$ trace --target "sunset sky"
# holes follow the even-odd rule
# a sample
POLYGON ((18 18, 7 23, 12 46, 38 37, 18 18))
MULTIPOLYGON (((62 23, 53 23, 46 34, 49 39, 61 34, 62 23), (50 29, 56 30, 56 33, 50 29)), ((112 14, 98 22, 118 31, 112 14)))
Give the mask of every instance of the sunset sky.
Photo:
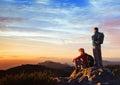
POLYGON ((79 55, 78 50, 80 47, 84 47, 87 53, 92 54, 91 35, 93 35, 93 28, 97 26, 101 32, 103 32, 105 36, 105 40, 103 45, 102 46, 103 60, 116 61, 120 61, 120 0, 0 0, 0 69, 8 68, 16 65, 28 63, 36 63, 40 62, 44 60, 52 60, 52 59, 57 61, 70 63, 72 62, 72 58, 77 56, 79 55))

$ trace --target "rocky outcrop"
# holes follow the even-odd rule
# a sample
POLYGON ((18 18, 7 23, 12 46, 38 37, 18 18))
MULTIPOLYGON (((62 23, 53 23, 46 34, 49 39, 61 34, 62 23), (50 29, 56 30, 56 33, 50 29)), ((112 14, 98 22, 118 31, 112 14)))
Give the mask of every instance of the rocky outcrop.
POLYGON ((57 78, 56 80, 58 81, 58 85, 120 85, 120 82, 115 80, 114 77, 109 69, 105 68, 101 68, 91 67, 89 68, 81 69, 77 71, 75 69, 73 72, 70 76, 71 77, 61 78, 57 78))

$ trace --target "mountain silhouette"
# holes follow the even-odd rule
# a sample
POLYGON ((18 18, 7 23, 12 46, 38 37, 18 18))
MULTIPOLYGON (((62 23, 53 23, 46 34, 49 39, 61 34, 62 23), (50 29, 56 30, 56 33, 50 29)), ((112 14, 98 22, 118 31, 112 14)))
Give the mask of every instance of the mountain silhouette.
POLYGON ((5 70, 0 70, 0 78, 6 75, 10 75, 9 74, 15 75, 21 73, 25 73, 40 72, 50 72, 54 73, 55 76, 64 76, 62 77, 67 76, 69 76, 73 69, 74 68, 68 65, 55 62, 49 61, 47 61, 42 63, 36 64, 27 64, 15 67, 5 70))
MULTIPOLYGON (((76 74, 73 66, 70 66, 66 64, 62 64, 57 62, 50 61, 46 61, 41 63, 35 64, 27 64, 15 67, 5 70, 0 70, 0 78, 2 78, 7 75, 9 75, 9 74, 14 76, 15 75, 22 73, 26 73, 28 74, 36 72, 50 72, 54 74, 53 79, 54 80, 58 82, 58 85, 98 85, 96 84, 100 85, 120 85, 118 81, 116 81, 118 82, 114 81, 114 75, 113 77, 112 72, 113 72, 118 76, 116 77, 120 78, 119 75, 120 75, 119 72, 120 72, 119 65, 115 66, 114 65, 108 66, 107 65, 105 69, 105 67, 101 69, 98 69, 95 67, 86 68, 78 71, 76 74), (113 68, 116 69, 111 72, 108 68, 113 69, 113 68), (111 81, 109 80, 113 80, 113 81, 111 81), (97 81, 98 79, 98 83, 97 81), (101 75, 98 75, 99 74, 101 75), (106 83, 107 81, 107 84, 106 83)), ((105 61, 106 62, 110 64, 109 62, 105 61)))
POLYGON ((41 63, 37 64, 40 65, 50 68, 59 69, 64 69, 70 67, 68 64, 63 64, 56 62, 50 61, 46 61, 41 63))
POLYGON ((103 60, 103 65, 111 65, 120 64, 120 61, 113 61, 115 62, 111 61, 103 60))

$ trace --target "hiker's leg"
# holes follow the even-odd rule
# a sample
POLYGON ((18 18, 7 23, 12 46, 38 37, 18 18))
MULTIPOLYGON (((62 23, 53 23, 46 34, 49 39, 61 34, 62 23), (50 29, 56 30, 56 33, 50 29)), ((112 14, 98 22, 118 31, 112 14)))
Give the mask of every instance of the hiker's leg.
POLYGON ((76 70, 81 69, 85 67, 81 62, 80 60, 76 60, 75 63, 75 68, 76 70))
POLYGON ((100 46, 96 46, 95 52, 95 56, 96 60, 95 59, 97 66, 98 67, 102 67, 102 63, 101 50, 101 46, 99 45, 100 46))
POLYGON ((102 60, 101 49, 101 45, 98 46, 98 50, 99 62, 99 67, 103 67, 102 60))
POLYGON ((95 62, 95 66, 97 66, 97 64, 96 60, 97 62, 96 57, 96 48, 93 49, 93 54, 95 62))
POLYGON ((78 61, 76 60, 74 62, 75 70, 76 74, 78 71, 78 61))
POLYGON ((98 68, 99 64, 99 60, 98 51, 98 47, 96 46, 97 47, 93 49, 93 53, 95 60, 95 66, 97 66, 98 68))
POLYGON ((79 60, 77 60, 77 64, 80 70, 81 69, 82 69, 86 67, 85 64, 81 64, 83 63, 79 60))
POLYGON ((77 69, 77 61, 75 59, 74 64, 75 69, 77 69))

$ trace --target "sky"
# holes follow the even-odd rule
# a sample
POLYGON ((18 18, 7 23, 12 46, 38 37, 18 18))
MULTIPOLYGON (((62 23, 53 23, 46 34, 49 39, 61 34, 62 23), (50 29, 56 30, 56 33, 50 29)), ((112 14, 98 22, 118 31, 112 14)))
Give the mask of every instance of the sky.
POLYGON ((57 61, 70 63, 74 57, 79 56, 78 49, 81 47, 85 48, 86 52, 89 54, 93 55, 92 52, 91 36, 93 35, 93 29, 94 27, 98 27, 100 32, 103 32, 105 36, 104 44, 102 46, 102 52, 103 60, 116 61, 120 61, 120 37, 119 39, 120 31, 120 0, 0 0, 0 68, 8 68, 19 64, 32 63, 36 63, 40 62, 44 60, 55 60, 57 61))

